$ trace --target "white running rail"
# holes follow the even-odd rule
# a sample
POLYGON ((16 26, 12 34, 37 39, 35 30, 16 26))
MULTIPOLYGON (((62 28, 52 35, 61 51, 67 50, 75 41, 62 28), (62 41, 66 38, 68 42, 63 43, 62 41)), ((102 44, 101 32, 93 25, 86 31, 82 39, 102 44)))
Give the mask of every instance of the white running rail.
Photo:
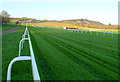
POLYGON ((15 63, 17 61, 30 60, 31 60, 32 71, 33 77, 34 82, 36 82, 34 81, 40 82, 40 78, 38 70, 35 59, 33 50, 31 41, 29 33, 27 26, 27 25, 26 23, 26 28, 23 35, 21 41, 20 39, 19 48, 19 52, 18 57, 15 57, 10 63, 8 67, 7 74, 7 82, 10 82, 11 78, 11 71, 13 63, 15 63), (30 56, 20 56, 21 52, 21 49, 23 49, 23 45, 25 40, 28 40, 29 42, 30 56), (27 35, 27 39, 26 37, 27 35))

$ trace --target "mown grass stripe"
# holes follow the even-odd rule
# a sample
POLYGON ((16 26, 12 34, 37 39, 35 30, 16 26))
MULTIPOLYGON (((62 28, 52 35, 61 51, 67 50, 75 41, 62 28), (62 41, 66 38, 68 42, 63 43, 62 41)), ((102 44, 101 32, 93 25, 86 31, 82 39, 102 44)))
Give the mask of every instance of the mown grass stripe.
MULTIPOLYGON (((101 64, 105 64, 103 62, 98 59, 92 56, 93 57, 85 56, 84 55, 85 54, 84 50, 79 52, 79 48, 72 45, 71 47, 71 45, 68 41, 64 40, 59 37, 56 36, 56 37, 49 33, 50 31, 46 29, 45 31, 45 28, 43 32, 43 30, 39 31, 41 30, 38 31, 38 29, 34 29, 34 30, 39 37, 42 37, 44 39, 53 46, 65 54, 67 54, 65 55, 70 57, 68 58, 72 58, 71 60, 75 61, 77 64, 79 61, 79 66, 81 64, 86 70, 87 70, 94 75, 97 76, 98 73, 98 77, 102 79, 111 79, 109 78, 113 79, 117 79, 117 74, 114 70, 114 72, 112 72, 114 67, 113 68, 110 64, 107 66, 111 66, 110 69, 108 67, 106 68, 107 67, 101 64), (86 66, 86 69, 84 65, 87 65, 90 65, 88 66, 89 68, 88 70, 86 66), (85 64, 83 65, 81 63, 85 62, 83 63, 85 64), (108 75, 107 75, 108 73, 112 73, 108 75), (81 53, 82 51, 84 53, 81 53), (80 54, 81 54, 83 55, 81 56, 80 54), (97 64, 96 62, 97 60, 97 64), (72 47, 74 48, 71 48, 72 47)), ((90 55, 89 52, 88 54, 90 55)), ((53 33, 53 30, 52 31, 53 33)))

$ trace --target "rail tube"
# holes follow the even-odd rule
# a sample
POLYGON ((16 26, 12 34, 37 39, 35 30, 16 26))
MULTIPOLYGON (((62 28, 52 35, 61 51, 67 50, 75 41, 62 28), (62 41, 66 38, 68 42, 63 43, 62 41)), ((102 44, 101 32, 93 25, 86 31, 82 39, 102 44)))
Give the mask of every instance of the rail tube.
POLYGON ((10 63, 8 67, 7 74, 7 81, 10 82, 11 78, 11 73, 12 65, 17 61, 27 60, 31 60, 31 57, 29 56, 19 56, 21 57, 17 57, 13 59, 10 63))
POLYGON ((22 44, 24 40, 30 40, 28 38, 24 38, 20 41, 19 46, 19 55, 18 53, 19 57, 21 53, 21 49, 23 49, 23 44, 22 44))
POLYGON ((31 41, 30 38, 29 34, 28 36, 29 40, 30 52, 32 60, 31 59, 32 68, 33 76, 34 80, 36 80, 40 81, 40 79, 37 67, 35 60, 34 54, 31 41))

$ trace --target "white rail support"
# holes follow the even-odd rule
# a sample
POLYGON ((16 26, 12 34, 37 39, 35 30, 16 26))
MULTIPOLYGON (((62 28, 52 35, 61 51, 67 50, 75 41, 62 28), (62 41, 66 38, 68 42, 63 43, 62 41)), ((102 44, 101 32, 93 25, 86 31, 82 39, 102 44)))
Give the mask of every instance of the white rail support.
POLYGON ((23 41, 25 40, 29 40, 29 38, 24 38, 20 41, 19 46, 19 57, 21 53, 21 49, 23 49, 23 41))
POLYGON ((14 58, 10 63, 8 67, 7 74, 7 81, 10 82, 11 78, 11 74, 12 64, 16 62, 17 61, 30 60, 31 60, 32 72, 33 76, 33 80, 36 81, 37 79, 37 82, 40 82, 40 78, 37 66, 35 59, 33 50, 31 41, 29 33, 27 26, 27 25, 26 23, 26 28, 22 37, 22 38, 19 43, 19 54, 18 55, 19 57, 14 58), (30 56, 20 56, 21 52, 21 49, 23 49, 23 45, 25 40, 28 40, 29 44, 30 54, 30 56), (26 37, 27 35, 27 39, 26 37))
MULTIPOLYGON (((26 25, 26 28, 22 37, 22 39, 25 38, 26 35, 28 35, 28 30, 26 25)), ((22 40, 22 45, 21 43, 22 46, 22 50, 23 48, 24 40, 23 42, 22 40)))
POLYGON ((7 76, 7 81, 11 80, 11 73, 12 65, 17 61, 27 60, 31 60, 31 57, 29 56, 20 56, 22 57, 17 57, 13 59, 10 63, 8 67, 7 76))

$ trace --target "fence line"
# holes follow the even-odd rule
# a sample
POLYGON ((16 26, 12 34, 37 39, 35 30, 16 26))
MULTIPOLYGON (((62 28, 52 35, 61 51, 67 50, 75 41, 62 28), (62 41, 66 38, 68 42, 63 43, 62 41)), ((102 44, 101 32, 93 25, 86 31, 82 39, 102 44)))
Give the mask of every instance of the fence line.
POLYGON ((81 29, 78 30, 68 29, 67 30, 74 31, 78 32, 76 31, 80 32, 78 31, 84 32, 82 31, 87 32, 92 32, 103 33, 107 33, 116 34, 120 34, 119 32, 107 32, 101 31, 89 30, 79 30, 81 29))
POLYGON ((35 59, 33 50, 31 41, 28 29, 27 25, 26 23, 26 28, 22 37, 22 38, 19 43, 19 52, 18 57, 15 57, 10 63, 8 67, 7 74, 7 81, 10 82, 11 78, 11 73, 12 65, 17 61, 30 60, 31 60, 32 72, 34 81, 38 80, 36 81, 39 82, 40 82, 40 78, 37 66, 35 59), (23 45, 25 40, 28 40, 29 42, 30 56, 20 56, 21 52, 21 49, 23 49, 23 45), (27 37, 26 38, 26 36, 27 36, 27 37))

